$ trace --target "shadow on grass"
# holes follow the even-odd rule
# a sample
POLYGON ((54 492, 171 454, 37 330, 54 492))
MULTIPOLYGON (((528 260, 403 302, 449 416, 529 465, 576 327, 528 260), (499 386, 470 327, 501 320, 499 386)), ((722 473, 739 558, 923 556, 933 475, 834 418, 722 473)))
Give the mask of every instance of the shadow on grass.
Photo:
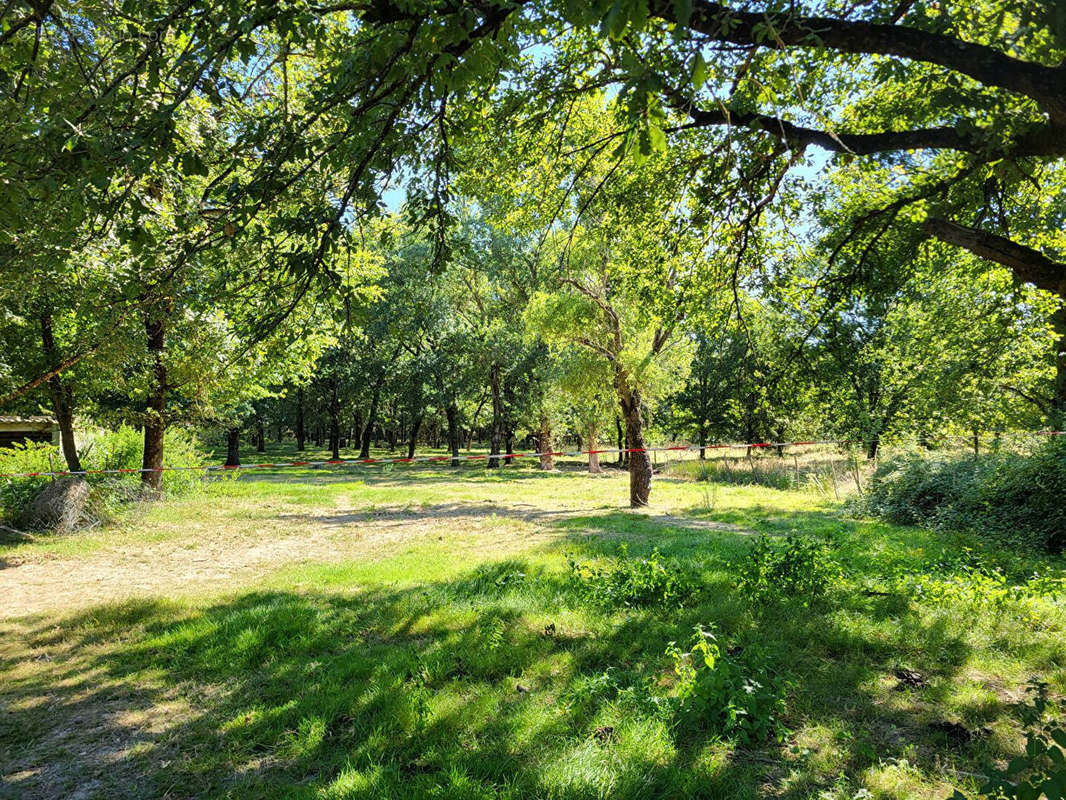
MULTIPOLYGON (((473 569, 457 579, 400 590, 377 588, 349 594, 287 591, 248 593, 198 610, 156 601, 97 608, 61 621, 29 621, 21 634, 26 646, 0 664, 20 676, 0 686, 5 712, 0 718, 0 797, 387 797, 542 798, 759 797, 771 782, 780 796, 798 798, 833 779, 774 746, 736 751, 712 730, 678 729, 667 704, 654 709, 627 700, 627 686, 664 697, 669 691, 670 661, 663 655, 669 641, 687 642, 695 624, 717 624, 724 646, 763 650, 770 668, 793 676, 788 723, 795 728, 813 723, 853 732, 842 744, 844 772, 853 776, 879 758, 900 756, 925 734, 920 720, 877 706, 867 689, 901 652, 929 655, 919 666, 949 677, 965 660, 967 648, 947 624, 924 625, 906 613, 894 626, 855 627, 831 607, 756 614, 735 596, 728 572, 708 570, 700 600, 694 607, 607 610, 589 605, 569 577, 514 559, 473 569), (42 659, 35 670, 16 671, 26 658, 42 659)), ((861 610, 877 619, 899 614, 875 598, 841 597, 836 610, 861 610)), ((601 538, 582 535, 570 543, 597 551, 601 538)), ((622 520, 593 518, 581 524, 634 523, 631 515, 622 520)), ((638 529, 629 541, 641 547, 644 534, 638 529)), ((673 535, 683 551, 688 533, 673 535)))

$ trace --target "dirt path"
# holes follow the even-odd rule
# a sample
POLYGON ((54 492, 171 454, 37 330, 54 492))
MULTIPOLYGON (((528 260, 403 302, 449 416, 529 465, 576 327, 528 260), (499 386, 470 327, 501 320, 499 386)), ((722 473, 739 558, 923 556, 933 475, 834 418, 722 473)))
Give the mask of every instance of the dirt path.
MULTIPOLYGON (((442 503, 418 508, 392 507, 364 510, 344 508, 305 510, 284 506, 271 518, 235 520, 220 507, 218 518, 205 517, 185 524, 180 534, 156 541, 125 538, 85 555, 40 554, 6 559, 0 571, 0 619, 11 619, 146 596, 167 597, 208 593, 248 584, 279 569, 303 563, 332 563, 381 560, 423 543, 447 537, 450 552, 504 557, 529 547, 533 538, 543 542, 582 531, 566 521, 619 513, 617 509, 544 510, 521 503, 487 503, 442 503)), ((733 528, 719 523, 659 515, 653 518, 670 525, 703 530, 733 528)))

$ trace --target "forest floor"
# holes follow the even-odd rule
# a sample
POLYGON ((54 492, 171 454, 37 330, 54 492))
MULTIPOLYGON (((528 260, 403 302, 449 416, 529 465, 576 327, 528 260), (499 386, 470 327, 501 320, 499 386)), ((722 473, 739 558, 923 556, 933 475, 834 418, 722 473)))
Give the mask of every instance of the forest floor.
POLYGON ((625 510, 626 475, 613 469, 595 477, 565 463, 560 470, 413 467, 247 472, 208 482, 201 492, 152 504, 109 526, 0 550, 0 798, 234 797, 367 798, 949 797, 954 787, 972 789, 976 774, 1020 751, 1024 743, 1016 709, 1033 677, 1049 682, 1053 696, 1066 690, 1066 606, 1052 588, 1066 573, 1064 560, 988 550, 957 536, 849 518, 826 492, 696 482, 690 465, 657 476, 649 510, 625 510), (759 677, 784 686, 783 736, 742 742, 711 725, 683 723, 669 643, 687 647, 697 625, 715 628, 720 641, 759 677), (759 534, 781 537, 796 530, 823 541, 841 574, 815 602, 746 599, 735 590, 759 534), (687 601, 630 605, 606 601, 569 562, 606 567, 651 556, 657 548, 666 569, 697 578, 698 592, 687 601))

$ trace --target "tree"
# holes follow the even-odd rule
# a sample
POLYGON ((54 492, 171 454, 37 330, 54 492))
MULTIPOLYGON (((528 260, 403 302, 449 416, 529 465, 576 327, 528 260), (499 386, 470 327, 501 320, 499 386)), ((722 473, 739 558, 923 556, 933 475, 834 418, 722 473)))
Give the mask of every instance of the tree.
POLYGON ((554 354, 557 362, 555 371, 556 377, 554 389, 562 393, 569 401, 569 415, 585 449, 591 451, 588 457, 588 472, 595 474, 602 472, 598 454, 594 452, 598 448, 602 433, 612 419, 615 400, 612 390, 612 375, 608 364, 596 353, 586 348, 572 346, 558 348, 554 354))
POLYGON ((1008 273, 979 271, 974 264, 953 264, 946 248, 930 248, 925 259, 913 268, 913 277, 898 287, 868 288, 818 325, 805 354, 818 396, 835 431, 861 439, 872 458, 885 434, 933 427, 967 431, 1027 419, 1013 395, 1032 392, 1032 382, 1039 379, 1049 331, 1041 320, 1041 301, 1031 292, 1013 290, 1008 273), (1026 384, 1008 389, 1012 381, 1026 384))

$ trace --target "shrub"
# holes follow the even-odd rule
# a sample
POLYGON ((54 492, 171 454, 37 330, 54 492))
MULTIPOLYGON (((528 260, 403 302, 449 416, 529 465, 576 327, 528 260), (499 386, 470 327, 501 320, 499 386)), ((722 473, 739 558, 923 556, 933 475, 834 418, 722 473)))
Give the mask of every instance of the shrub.
POLYGON ((990 454, 980 458, 934 458, 912 454, 887 460, 875 472, 868 492, 859 502, 858 510, 902 524, 918 524, 975 533, 1000 543, 1061 552, 1066 545, 1066 476, 1066 441, 1050 440, 1030 455, 1008 454, 990 454))
POLYGON ((682 605, 697 592, 698 583, 695 575, 676 562, 664 558, 656 548, 648 558, 629 557, 627 545, 622 544, 620 557, 607 568, 601 568, 585 562, 578 562, 572 556, 567 558, 570 574, 578 593, 601 605, 634 607, 664 604, 682 605))
MULTIPOLYGON (((47 472, 56 468, 61 469, 65 468, 65 463, 54 445, 43 443, 16 444, 9 448, 0 448, 0 473, 47 472)), ((21 521, 33 500, 49 481, 49 477, 5 477, 0 480, 0 502, 2 506, 4 518, 17 523, 21 521)))
MULTIPOLYGON (((122 426, 116 430, 92 433, 85 438, 81 453, 82 467, 87 470, 138 469, 141 465, 143 441, 141 433, 129 426, 122 426)), ((126 502, 140 497, 140 476, 136 472, 125 475, 85 475, 92 488, 91 505, 98 516, 111 516, 126 502)), ((0 449, 0 473, 42 472, 66 469, 65 461, 56 446, 42 442, 0 449)), ((21 523, 32 501, 48 481, 49 477, 0 478, 0 502, 4 518, 16 524, 21 523)), ((173 467, 197 467, 206 459, 195 437, 180 428, 170 428, 165 435, 165 465, 173 467)), ((183 494, 199 486, 202 474, 198 469, 164 472, 164 486, 168 493, 183 494)))
POLYGON ((786 709, 785 700, 786 684, 770 670, 758 655, 747 655, 745 662, 722 651, 713 631, 697 626, 690 651, 682 652, 674 642, 670 644, 666 652, 673 660, 677 682, 676 693, 681 724, 721 732, 724 737, 736 739, 743 743, 761 743, 771 738, 781 742, 788 732, 781 719, 786 709))
POLYGON ((779 547, 766 535, 760 536, 744 564, 738 584, 739 592, 752 602, 763 604, 780 601, 801 603, 804 607, 825 594, 840 574, 840 568, 832 558, 826 545, 810 537, 790 533, 785 538, 784 545, 779 547))

